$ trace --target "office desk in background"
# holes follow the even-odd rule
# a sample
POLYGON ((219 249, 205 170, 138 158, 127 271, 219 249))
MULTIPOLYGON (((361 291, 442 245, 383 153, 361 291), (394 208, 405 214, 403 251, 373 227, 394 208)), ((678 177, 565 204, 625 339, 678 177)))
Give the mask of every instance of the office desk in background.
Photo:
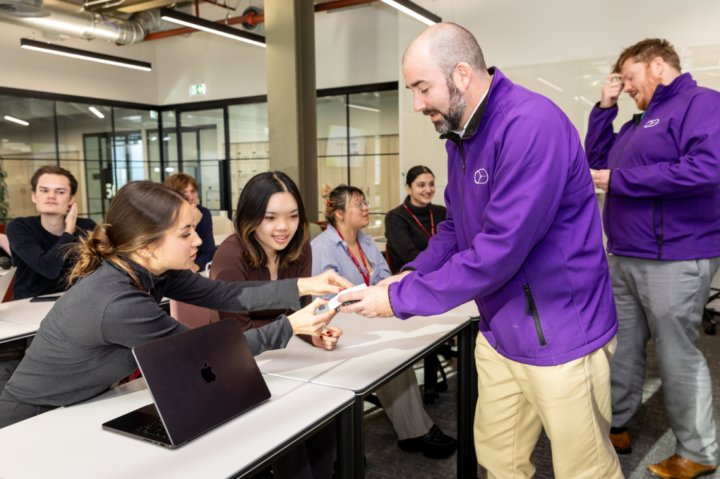
MULTIPOLYGON (((272 394, 270 400, 175 450, 171 450, 103 430, 102 423, 152 403, 152 398, 141 378, 79 405, 57 409, 0 430, 0 450, 4 451, 0 464, 0 477, 7 479, 93 479, 100 478, 113 479, 142 478, 167 479, 229 478, 250 477, 333 420, 338 420, 338 440, 352 439, 350 418, 354 397, 351 392, 266 375, 265 379, 272 394)), ((350 474, 351 443, 338 443, 338 468, 350 474)))

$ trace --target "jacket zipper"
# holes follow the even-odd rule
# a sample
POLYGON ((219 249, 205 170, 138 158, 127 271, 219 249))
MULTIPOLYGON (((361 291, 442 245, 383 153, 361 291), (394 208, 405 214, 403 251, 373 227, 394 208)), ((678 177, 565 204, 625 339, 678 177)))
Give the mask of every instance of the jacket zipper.
POLYGON ((653 232, 656 238, 658 245, 658 259, 661 259, 661 253, 662 243, 664 235, 664 214, 663 209, 662 200, 655 200, 652 211, 652 216, 653 232), (660 224, 661 228, 660 230, 660 234, 657 233, 655 218, 655 214, 656 206, 659 203, 660 209, 660 224))
POLYGON ((541 325, 539 316, 536 305, 533 298, 530 288, 528 283, 528 285, 523 285, 527 303, 526 310, 526 315, 532 315, 534 322, 537 335, 541 346, 546 346, 547 344, 541 325))
POLYGON ((463 177, 462 181, 463 187, 462 186, 461 207, 461 217, 460 215, 461 219, 463 214, 464 208, 464 202, 465 182, 466 160, 464 146, 463 141, 464 140, 460 139, 459 146, 462 154, 463 164, 463 177))

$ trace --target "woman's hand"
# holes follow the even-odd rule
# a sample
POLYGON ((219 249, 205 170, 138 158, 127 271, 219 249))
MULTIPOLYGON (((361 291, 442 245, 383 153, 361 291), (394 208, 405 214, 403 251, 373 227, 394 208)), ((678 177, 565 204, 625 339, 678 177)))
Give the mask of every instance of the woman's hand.
POLYGON ((329 270, 324 273, 310 278, 299 278, 297 283, 300 297, 309 295, 318 296, 330 294, 338 294, 341 289, 348 289, 353 287, 354 285, 340 276, 335 271, 329 270))
POLYGON ((342 330, 338 328, 327 328, 323 330, 321 335, 317 337, 313 336, 312 339, 313 345, 324 349, 330 351, 334 350, 337 344, 339 336, 343 334, 342 330))
POLYGON ((323 300, 319 298, 306 307, 290 315, 288 318, 293 329, 293 335, 304 334, 315 336, 320 336, 329 323, 337 313, 333 310, 316 316, 315 312, 319 306, 326 304, 328 300, 323 300))

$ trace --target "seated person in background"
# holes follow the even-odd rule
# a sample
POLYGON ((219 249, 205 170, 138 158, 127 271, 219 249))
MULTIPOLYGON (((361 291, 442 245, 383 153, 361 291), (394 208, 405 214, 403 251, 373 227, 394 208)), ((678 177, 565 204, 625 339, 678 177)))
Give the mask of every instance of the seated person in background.
MULTIPOLYGON (((243 189, 237 205, 234 223, 235 234, 228 237, 217 249, 210 271, 210 278, 226 281, 272 281, 285 279, 310 277, 312 273, 312 251, 309 241, 309 224, 298 188, 288 176, 281 172, 265 172, 254 176, 243 189)), ((231 317, 235 319, 243 331, 261 327, 273 322, 282 314, 290 314, 285 310, 268 310, 237 313, 215 310, 211 314, 211 323, 231 317)), ((322 336, 312 338, 313 345, 330 350, 334 349, 338 338, 343 332, 337 328, 326 328, 322 336)), ((310 298, 306 297, 304 302, 309 303, 310 298)))
POLYGON ((198 272, 204 270, 207 264, 212 261, 216 248, 213 233, 212 215, 208 209, 198 204, 198 185, 195 179, 191 176, 185 173, 178 173, 167 178, 164 182, 164 184, 183 194, 192 207, 195 224, 195 231, 203 242, 198 248, 197 257, 191 267, 192 272, 198 272))
MULTIPOLYGON (((330 294, 351 284, 331 272, 320 277, 268 282, 226 282, 212 280, 188 271, 195 258, 200 239, 194 231, 192 209, 183 196, 166 186, 148 181, 134 181, 121 188, 110 203, 105 224, 98 225, 92 233, 74 246, 72 253, 77 260, 68 281, 76 281, 73 287, 57 301, 41 323, 37 335, 0 395, 0 429, 58 407, 75 404, 98 395, 138 370, 132 351, 133 347, 189 330, 163 311, 159 304, 163 296, 198 306, 240 312, 262 309, 281 308, 299 310, 301 296, 330 294)), ((314 315, 321 301, 316 302, 288 317, 282 316, 268 326, 243 333, 254 356, 270 349, 284 348, 292 335, 298 333, 320 335, 323 328, 334 316, 334 312, 314 315)))
MULTIPOLYGON (((360 230, 369 225, 369 205, 362 191, 355 187, 342 185, 334 189, 326 184, 322 191, 326 206, 325 215, 328 222, 328 228, 311 242, 312 250, 312 274, 333 271, 356 285, 364 283, 369 286, 374 285, 391 275, 385 258, 375 245, 371 238, 360 230)), ((422 398, 414 370, 410 368, 384 386, 377 390, 376 394, 387 414, 399 439, 399 448, 409 452, 422 452, 424 456, 432 458, 444 458, 453 454, 457 448, 457 440, 442 433, 429 417, 423 407, 422 398)))
POLYGON ((76 242, 83 231, 92 231, 96 223, 89 219, 77 217, 78 212, 75 196, 79 184, 70 172, 58 166, 48 165, 37 170, 31 178, 32 200, 40 216, 15 218, 5 227, 10 245, 13 264, 17 269, 14 279, 13 300, 21 299, 61 292, 67 288, 64 278, 73 266, 72 260, 66 257, 67 250, 76 242))
POLYGON ((439 205, 435 205, 431 203, 435 193, 435 177, 431 170, 424 166, 415 166, 408 171, 406 178, 406 188, 408 195, 402 205, 388 212, 385 221, 385 237, 387 238, 390 255, 394 269, 393 274, 399 273, 404 265, 414 260, 420 253, 426 249, 431 237, 435 235, 438 224, 446 219, 446 207, 439 205))

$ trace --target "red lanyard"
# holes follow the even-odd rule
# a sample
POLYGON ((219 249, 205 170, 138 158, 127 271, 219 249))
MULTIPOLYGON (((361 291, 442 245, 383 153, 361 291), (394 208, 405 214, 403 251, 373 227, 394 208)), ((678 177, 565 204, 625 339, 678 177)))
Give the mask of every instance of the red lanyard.
POLYGON ((427 232, 427 231, 418 219, 410 210, 407 206, 408 205, 403 204, 403 205, 407 211, 415 220, 423 230, 430 239, 435 233, 434 230, 434 219, 432 210, 430 208, 431 228, 431 234, 427 232))
MULTIPOLYGON (((365 267, 365 271, 363 271, 357 259, 348 247, 348 252, 353 262, 354 262, 362 276, 366 285, 366 286, 370 286, 370 275, 369 271, 362 248, 359 241, 357 241, 358 246, 363 264, 365 267)), ((336 230, 343 241, 344 241, 344 238, 340 232, 336 230)))

